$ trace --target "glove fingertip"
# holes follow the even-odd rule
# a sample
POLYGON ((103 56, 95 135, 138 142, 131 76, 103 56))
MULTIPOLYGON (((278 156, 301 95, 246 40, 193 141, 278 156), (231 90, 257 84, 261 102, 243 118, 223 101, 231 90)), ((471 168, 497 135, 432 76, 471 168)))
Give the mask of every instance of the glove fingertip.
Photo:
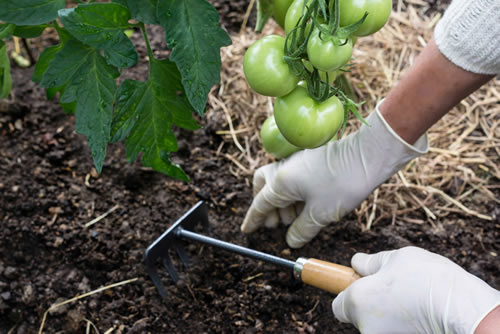
POLYGON ((251 233, 255 231, 261 224, 261 223, 253 213, 252 208, 247 212, 247 214, 240 228, 243 233, 251 233))
POLYGON ((240 227, 240 231, 244 233, 250 233, 249 229, 248 228, 245 224, 242 224, 240 227))
POLYGON ((344 306, 345 292, 341 292, 332 302, 332 311, 336 319, 341 322, 344 323, 350 322, 346 314, 344 306))
POLYGON ((299 248, 303 246, 314 238, 326 224, 322 224, 322 222, 314 218, 310 210, 308 210, 306 206, 299 216, 295 220, 289 228, 287 232, 287 237, 286 237, 288 245, 293 248, 299 248))
POLYGON ((303 247, 307 242, 306 240, 299 235, 290 227, 286 235, 286 241, 289 246, 290 247, 295 249, 303 247))

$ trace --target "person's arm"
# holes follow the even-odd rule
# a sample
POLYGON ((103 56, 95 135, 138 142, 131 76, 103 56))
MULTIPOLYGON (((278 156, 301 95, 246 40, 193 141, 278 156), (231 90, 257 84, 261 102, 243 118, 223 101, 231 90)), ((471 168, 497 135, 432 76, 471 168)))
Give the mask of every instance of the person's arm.
POLYGON ((483 334, 498 333, 500 328, 500 292, 443 256, 415 247, 406 247, 398 250, 386 251, 371 255, 360 253, 354 255, 351 262, 352 266, 362 277, 337 296, 332 303, 333 313, 339 321, 351 323, 363 333, 424 333, 483 334))
POLYGON ((467 71, 450 62, 439 50, 433 38, 417 58, 415 63, 408 71, 403 78, 389 93, 379 108, 383 117, 395 132, 405 141, 412 144, 435 123, 462 100, 495 76, 491 75, 478 74, 467 71))

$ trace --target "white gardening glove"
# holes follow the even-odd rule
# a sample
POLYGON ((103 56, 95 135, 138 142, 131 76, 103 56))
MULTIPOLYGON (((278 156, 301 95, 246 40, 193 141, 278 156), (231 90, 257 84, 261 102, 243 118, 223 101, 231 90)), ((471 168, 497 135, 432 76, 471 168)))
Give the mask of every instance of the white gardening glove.
POLYGON ((477 326, 486 315, 500 304, 500 291, 494 289, 477 277, 467 272, 455 263, 444 257, 416 247, 406 247, 398 250, 386 251, 371 255, 360 253, 353 256, 351 263, 353 268, 363 277, 352 284, 335 298, 332 304, 333 313, 339 321, 351 323, 363 333, 404 334, 430 333, 434 334, 447 333, 473 334, 477 326))
POLYGON ((286 239, 289 246, 293 248, 301 247, 312 239, 325 226, 331 222, 336 222, 359 205, 377 187, 398 171, 410 161, 428 150, 427 135, 420 137, 414 145, 407 144, 393 131, 377 109, 366 118, 370 126, 362 125, 359 131, 339 141, 333 141, 324 146, 315 149, 299 151, 285 160, 262 167, 255 172, 253 183, 255 197, 241 227, 242 232, 249 233, 254 231, 263 224, 269 227, 276 226, 281 215, 281 221, 286 224, 293 223, 288 230, 286 239), (305 203, 304 209, 297 209, 297 205, 305 203))

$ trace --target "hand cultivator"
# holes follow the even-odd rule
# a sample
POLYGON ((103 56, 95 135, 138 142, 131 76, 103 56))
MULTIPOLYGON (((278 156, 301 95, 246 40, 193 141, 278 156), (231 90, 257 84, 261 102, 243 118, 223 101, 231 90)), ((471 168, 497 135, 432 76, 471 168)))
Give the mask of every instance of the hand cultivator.
POLYGON ((169 249, 175 250, 185 267, 189 266, 189 259, 182 245, 182 240, 195 241, 242 255, 277 265, 293 271, 295 278, 300 279, 305 283, 333 293, 338 294, 360 277, 352 268, 316 259, 299 258, 295 261, 282 258, 213 238, 193 231, 197 224, 201 224, 206 232, 208 228, 208 216, 207 207, 204 202, 199 202, 180 218, 165 232, 149 246, 145 253, 145 262, 148 273, 161 296, 166 298, 166 293, 156 268, 156 260, 161 258, 164 266, 174 282, 178 281, 178 275, 169 255, 169 249))

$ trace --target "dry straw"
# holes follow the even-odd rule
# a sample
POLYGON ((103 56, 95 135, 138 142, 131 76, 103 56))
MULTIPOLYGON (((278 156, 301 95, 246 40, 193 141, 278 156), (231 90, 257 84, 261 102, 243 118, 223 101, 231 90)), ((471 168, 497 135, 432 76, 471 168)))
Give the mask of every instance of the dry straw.
MULTIPOLYGON (((137 278, 138 277, 126 280, 111 284, 97 289, 81 295, 78 295, 74 297, 69 299, 52 305, 44 312, 38 334, 43 334, 45 323, 48 315, 52 311, 64 305, 69 304, 106 290, 112 289, 117 287, 135 282, 139 279, 137 278)), ((88 319, 87 322, 87 333, 90 329, 89 323, 91 323, 88 319)), ((92 322, 92 326, 95 328, 95 324, 94 326, 92 322)), ((110 333, 109 329, 106 333, 110 333)))
MULTIPOLYGON (((452 222, 461 216, 475 217, 486 221, 493 219, 491 211, 500 202, 498 198, 500 173, 500 94, 498 77, 466 99, 429 130, 430 152, 410 164, 380 187, 355 211, 362 229, 369 229, 382 219, 412 223, 429 223, 435 227, 448 221, 452 222)), ((229 161, 232 173, 246 183, 257 168, 274 160, 263 151, 259 136, 259 129, 266 117, 272 113, 272 99, 254 93, 247 84, 242 68, 244 52, 256 39, 269 34, 283 34, 282 30, 271 21, 262 34, 253 33, 251 26, 243 29, 241 33, 232 37, 233 45, 222 49, 222 60, 223 64, 221 85, 210 95, 206 122, 218 125, 220 134, 224 140, 218 151, 220 157, 229 161)), ((403 73, 414 61, 432 35, 433 29, 440 17, 439 13, 427 14, 428 2, 413 0, 403 2, 399 0, 389 22, 382 30, 372 36, 358 39, 354 53, 355 65, 348 76, 360 100, 366 101, 361 112, 366 116, 400 79, 403 73)), ((348 125, 348 133, 356 130, 360 124, 355 118, 351 118, 348 125)))

